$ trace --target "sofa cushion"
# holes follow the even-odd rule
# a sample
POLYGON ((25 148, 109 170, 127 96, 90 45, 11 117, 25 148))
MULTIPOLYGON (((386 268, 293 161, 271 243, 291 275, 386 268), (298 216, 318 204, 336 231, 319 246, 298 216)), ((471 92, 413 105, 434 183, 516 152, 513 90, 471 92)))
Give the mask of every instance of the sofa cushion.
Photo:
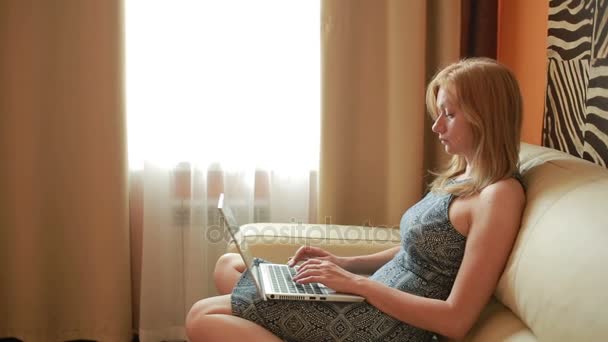
POLYGON ((496 297, 526 324, 539 340, 554 341, 584 341, 608 339, 608 293, 605 288, 608 283, 608 272, 605 264, 608 258, 608 171, 591 163, 551 149, 522 144, 521 170, 527 190, 527 201, 522 220, 522 226, 510 258, 497 288, 496 297))

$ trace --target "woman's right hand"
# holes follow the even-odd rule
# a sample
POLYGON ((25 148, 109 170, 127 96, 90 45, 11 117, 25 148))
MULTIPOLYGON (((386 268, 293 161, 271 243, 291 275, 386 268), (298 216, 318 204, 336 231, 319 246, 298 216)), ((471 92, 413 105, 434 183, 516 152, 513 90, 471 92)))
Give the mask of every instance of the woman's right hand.
POLYGON ((296 252, 293 257, 289 258, 287 265, 290 267, 294 267, 297 263, 311 259, 328 260, 340 267, 346 269, 346 258, 336 256, 333 254, 328 252, 323 249, 318 247, 308 246, 301 246, 296 252))

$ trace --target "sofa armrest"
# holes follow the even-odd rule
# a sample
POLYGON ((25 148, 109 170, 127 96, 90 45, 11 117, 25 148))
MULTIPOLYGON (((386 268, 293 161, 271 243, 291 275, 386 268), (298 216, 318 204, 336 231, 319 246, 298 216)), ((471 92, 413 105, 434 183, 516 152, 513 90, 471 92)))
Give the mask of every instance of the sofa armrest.
MULTIPOLYGON (((262 258, 277 263, 286 263, 288 257, 292 256, 299 247, 306 244, 323 248, 332 253, 342 256, 349 256, 370 254, 382 251, 398 245, 400 241, 399 229, 391 228, 333 225, 286 223, 256 223, 241 226, 237 239, 246 241, 252 256, 262 258)), ((228 252, 237 252, 232 241, 228 247, 228 252)))

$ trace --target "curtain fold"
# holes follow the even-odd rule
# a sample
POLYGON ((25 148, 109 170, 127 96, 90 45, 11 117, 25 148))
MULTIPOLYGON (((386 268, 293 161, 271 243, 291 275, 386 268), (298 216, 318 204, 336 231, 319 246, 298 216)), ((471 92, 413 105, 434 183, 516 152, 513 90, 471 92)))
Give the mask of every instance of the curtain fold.
POLYGON ((132 336, 131 315, 131 294, 127 197, 126 144, 123 103, 122 54, 122 5, 120 0, 64 1, 60 2, 8 0, 0 2, 0 42, 2 49, 0 60, 0 156, 2 163, 0 170, 0 283, 0 337, 13 337, 25 341, 59 341, 79 339, 106 341, 130 341, 132 336))
POLYGON ((497 55, 498 2, 498 0, 461 0, 461 51, 460 53, 462 57, 469 57, 482 56, 496 59, 497 55))
POLYGON ((445 158, 431 132, 424 103, 426 83, 440 66, 459 59, 460 17, 453 13, 460 13, 460 1, 423 1, 373 0, 353 1, 323 0, 322 5, 322 91, 321 160, 319 182, 319 220, 340 224, 384 226, 397 226, 403 211, 419 199, 424 189, 426 170, 436 168, 445 158))

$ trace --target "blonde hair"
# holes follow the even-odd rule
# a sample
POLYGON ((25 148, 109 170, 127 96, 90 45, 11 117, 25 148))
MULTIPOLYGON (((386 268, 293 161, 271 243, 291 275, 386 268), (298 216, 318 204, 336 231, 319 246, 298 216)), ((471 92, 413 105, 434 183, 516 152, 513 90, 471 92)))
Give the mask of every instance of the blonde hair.
POLYGON ((469 58, 450 65, 437 73, 427 87, 426 96, 426 105, 430 116, 435 120, 438 116, 437 99, 438 92, 441 87, 450 88, 465 118, 470 122, 473 134, 473 143, 475 148, 471 162, 472 169, 470 181, 453 183, 448 181, 454 177, 463 173, 467 167, 464 156, 454 155, 446 168, 436 174, 436 179, 430 183, 430 191, 443 191, 459 196, 467 196, 477 193, 485 187, 502 179, 511 177, 518 171, 518 164, 522 115, 522 100, 520 90, 516 79, 510 70, 494 60, 486 58, 469 58))

